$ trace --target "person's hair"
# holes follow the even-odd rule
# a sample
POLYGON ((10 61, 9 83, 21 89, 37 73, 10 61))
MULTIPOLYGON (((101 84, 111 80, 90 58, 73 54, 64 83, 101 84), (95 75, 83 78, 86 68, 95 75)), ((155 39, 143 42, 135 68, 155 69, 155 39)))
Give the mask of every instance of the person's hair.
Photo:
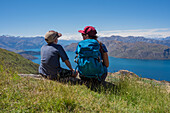
POLYGON ((95 35, 96 36, 90 36, 89 34, 89 38, 93 39, 97 39, 99 37, 95 35))

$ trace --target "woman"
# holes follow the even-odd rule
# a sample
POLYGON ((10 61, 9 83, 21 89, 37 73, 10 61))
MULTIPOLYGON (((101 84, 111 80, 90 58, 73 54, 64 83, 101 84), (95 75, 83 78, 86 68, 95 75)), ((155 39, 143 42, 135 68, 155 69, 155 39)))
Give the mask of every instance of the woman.
MULTIPOLYGON (((100 79, 102 79, 99 81, 105 81, 105 80, 107 76, 107 69, 109 65, 109 61, 107 51, 108 53, 106 46, 97 40, 98 37, 96 36, 97 32, 95 28, 91 26, 87 26, 83 29, 85 30, 81 30, 77 31, 80 32, 82 34, 83 40, 92 39, 97 41, 100 45, 100 51, 101 55, 102 63, 105 69, 104 70, 104 75, 103 73, 100 79)), ((82 80, 88 80, 92 78, 84 77, 84 76, 80 74, 80 77, 82 80)), ((79 54, 79 50, 80 50, 77 46, 76 52, 77 56, 79 54)), ((82 42, 85 43, 87 42, 82 42)), ((80 73, 80 71, 78 72, 80 73)))

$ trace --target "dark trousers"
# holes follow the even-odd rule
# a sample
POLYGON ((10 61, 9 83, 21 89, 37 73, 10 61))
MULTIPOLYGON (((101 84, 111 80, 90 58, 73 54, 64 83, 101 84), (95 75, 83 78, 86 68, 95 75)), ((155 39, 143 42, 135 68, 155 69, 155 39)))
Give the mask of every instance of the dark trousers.
POLYGON ((82 80, 89 83, 96 84, 103 82, 104 82, 107 76, 107 73, 105 73, 101 76, 101 80, 100 80, 97 78, 88 78, 81 75, 80 76, 81 80, 82 80))
POLYGON ((46 78, 52 80, 59 80, 61 78, 67 78, 72 76, 72 71, 67 69, 61 68, 59 69, 61 70, 59 70, 57 75, 46 75, 48 76, 41 74, 44 78, 46 78))

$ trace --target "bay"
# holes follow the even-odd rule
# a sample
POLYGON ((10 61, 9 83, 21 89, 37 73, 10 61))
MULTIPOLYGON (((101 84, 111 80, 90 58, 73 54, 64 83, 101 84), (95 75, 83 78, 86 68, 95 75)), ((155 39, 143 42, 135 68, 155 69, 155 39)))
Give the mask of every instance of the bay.
MULTIPOLYGON (((170 60, 145 60, 133 59, 129 59, 119 58, 109 57, 109 60, 110 64, 108 70, 110 72, 116 72, 120 70, 127 70, 133 72, 139 76, 145 78, 149 78, 159 80, 163 80, 170 81, 170 60)), ((75 68, 76 67, 76 63, 74 61, 75 53, 73 52, 67 52, 67 54, 69 58, 73 68, 75 68)), ((35 63, 40 64, 40 62, 41 56, 39 55, 33 55, 39 59, 37 59, 31 60, 35 63)), ((66 68, 68 69, 66 65, 61 61, 61 67, 66 68)), ((29 49, 29 51, 40 51, 40 49, 29 49)))

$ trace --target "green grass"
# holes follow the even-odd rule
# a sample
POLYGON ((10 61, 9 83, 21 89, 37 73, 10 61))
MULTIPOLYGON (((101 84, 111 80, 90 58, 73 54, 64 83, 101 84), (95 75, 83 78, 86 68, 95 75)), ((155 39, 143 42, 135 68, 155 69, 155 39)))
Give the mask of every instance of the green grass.
POLYGON ((118 87, 112 91, 111 89, 99 91, 93 91, 88 88, 84 85, 72 85, 68 83, 66 84, 55 81, 52 81, 44 79, 36 79, 28 77, 21 77, 16 74, 18 73, 11 70, 13 69, 4 67, 0 64, 0 112, 116 112, 114 113, 121 112, 130 112, 128 113, 135 112, 166 112, 166 113, 170 112, 170 94, 166 92, 163 86, 150 84, 151 83, 146 83, 142 84, 135 81, 137 80, 127 78, 117 79, 112 78, 108 80, 113 83, 118 87))
POLYGON ((0 47, 0 64, 4 66, 3 67, 11 68, 13 71, 17 71, 19 73, 38 73, 38 67, 39 65, 34 63, 31 61, 27 59, 26 59, 20 55, 13 52, 8 51, 4 49, 1 49, 0 47))
POLYGON ((61 112, 116 112, 114 113, 121 112, 162 112, 166 112, 166 113, 170 112, 170 94, 166 92, 163 84, 158 84, 153 82, 135 78, 129 78, 127 77, 119 78, 108 76, 108 81, 116 85, 116 88, 110 88, 106 89, 102 87, 99 87, 100 91, 93 91, 89 88, 84 85, 72 85, 68 83, 66 84, 55 81, 52 81, 44 79, 36 79, 28 77, 22 77, 18 76, 18 73, 37 73, 38 65, 30 61, 15 53, 7 51, 3 49, 0 49, 0 112, 61 112))

